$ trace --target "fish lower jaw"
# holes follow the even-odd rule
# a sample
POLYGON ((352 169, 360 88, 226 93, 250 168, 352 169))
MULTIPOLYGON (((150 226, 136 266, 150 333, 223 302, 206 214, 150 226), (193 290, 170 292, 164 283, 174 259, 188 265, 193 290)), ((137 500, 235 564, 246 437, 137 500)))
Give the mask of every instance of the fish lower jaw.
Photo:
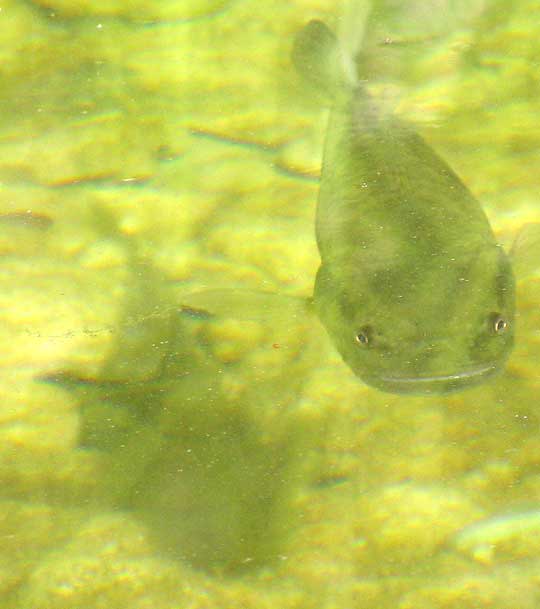
POLYGON ((374 376, 364 379, 366 383, 391 393, 436 394, 447 393, 464 389, 477 384, 500 371, 501 366, 496 363, 448 374, 438 374, 422 376, 388 375, 374 376))

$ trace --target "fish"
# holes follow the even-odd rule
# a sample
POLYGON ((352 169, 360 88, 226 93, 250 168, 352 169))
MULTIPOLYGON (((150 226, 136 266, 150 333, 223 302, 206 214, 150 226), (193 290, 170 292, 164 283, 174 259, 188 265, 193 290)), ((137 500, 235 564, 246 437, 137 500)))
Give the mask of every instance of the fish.
POLYGON ((470 524, 456 534, 451 541, 451 547, 463 554, 480 563, 487 565, 529 557, 537 557, 540 546, 540 512, 537 508, 529 511, 514 512, 492 516, 470 524))
POLYGON ((38 212, 34 212, 31 210, 26 210, 22 211, 16 211, 4 213, 0 213, 0 226, 14 228, 20 227, 24 228, 35 229, 41 231, 45 231, 51 227, 54 223, 53 219, 47 214, 38 212))
POLYGON ((455 172, 410 125, 371 96, 357 74, 353 58, 344 56, 343 46, 323 21, 311 20, 297 36, 293 49, 293 62, 305 81, 321 91, 321 99, 330 99, 330 110, 325 141, 316 216, 316 238, 321 260, 314 287, 313 306, 335 347, 351 370, 368 385, 390 393, 441 394, 474 386, 503 370, 514 343, 515 281, 510 257, 496 239, 483 208, 455 172))

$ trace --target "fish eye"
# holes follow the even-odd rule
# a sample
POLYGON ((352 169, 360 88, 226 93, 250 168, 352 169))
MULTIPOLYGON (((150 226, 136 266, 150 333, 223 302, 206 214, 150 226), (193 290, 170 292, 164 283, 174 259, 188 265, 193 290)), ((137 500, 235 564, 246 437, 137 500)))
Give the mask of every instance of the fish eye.
POLYGON ((369 327, 365 327, 361 329, 360 329, 356 335, 355 336, 355 341, 359 344, 363 346, 367 346, 370 342, 372 333, 370 328, 369 327))
POLYGON ((495 334, 503 334, 507 330, 508 326, 508 322, 499 314, 492 315, 492 328, 495 334))

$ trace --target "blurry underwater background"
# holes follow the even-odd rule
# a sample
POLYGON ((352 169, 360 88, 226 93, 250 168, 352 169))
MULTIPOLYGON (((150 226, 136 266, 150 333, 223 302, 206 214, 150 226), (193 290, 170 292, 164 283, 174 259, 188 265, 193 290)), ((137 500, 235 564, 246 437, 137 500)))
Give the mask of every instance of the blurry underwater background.
MULTIPOLYGON (((325 113, 295 73, 289 57, 296 32, 311 18, 323 19, 339 31, 348 8, 326 0, 4 0, 0 6, 1 107, 0 162, 0 605, 10 609, 346 608, 451 609, 533 609, 540 604, 540 271, 519 274, 535 264, 534 257, 516 262, 517 300, 516 344, 504 373, 485 384, 460 393, 422 397, 386 394, 366 386, 342 362, 317 320, 300 303, 310 298, 319 262, 314 227, 325 113), (231 290, 235 296, 210 311, 188 296, 210 290, 231 290)), ((362 74, 371 90, 389 101, 455 170, 481 202, 501 243, 509 250, 523 225, 539 221, 540 129, 540 27, 538 4, 530 0, 436 0, 420 1, 375 0, 363 33, 362 74)))

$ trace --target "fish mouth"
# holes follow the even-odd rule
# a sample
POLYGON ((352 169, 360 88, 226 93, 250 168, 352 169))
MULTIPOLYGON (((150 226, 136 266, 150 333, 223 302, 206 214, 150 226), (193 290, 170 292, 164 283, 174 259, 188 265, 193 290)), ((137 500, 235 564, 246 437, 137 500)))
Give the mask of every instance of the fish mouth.
POLYGON ((395 393, 445 393, 462 389, 475 384, 479 383, 487 377, 491 376, 500 371, 501 366, 496 364, 490 364, 448 374, 438 374, 422 376, 414 376, 384 375, 370 378, 367 382, 383 390, 395 393))

